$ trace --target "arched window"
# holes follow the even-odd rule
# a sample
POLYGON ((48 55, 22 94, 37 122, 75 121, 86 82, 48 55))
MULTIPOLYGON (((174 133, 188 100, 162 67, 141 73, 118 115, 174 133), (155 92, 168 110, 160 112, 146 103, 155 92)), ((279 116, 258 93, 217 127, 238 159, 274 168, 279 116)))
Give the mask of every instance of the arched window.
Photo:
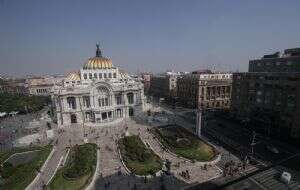
POLYGON ((120 94, 116 94, 115 97, 115 101, 117 105, 121 105, 122 103, 122 95, 120 94))
POLYGON ((76 101, 75 97, 67 97, 67 102, 69 106, 69 108, 74 109, 76 109, 76 101))
POLYGON ((109 91, 106 87, 102 86, 100 87, 98 87, 98 103, 99 107, 109 106, 111 105, 111 101, 109 91))
POLYGON ((134 102, 134 94, 133 93, 129 93, 127 94, 128 104, 133 104, 134 102))
POLYGON ((83 103, 85 107, 89 108, 90 106, 90 97, 88 96, 83 96, 83 103))

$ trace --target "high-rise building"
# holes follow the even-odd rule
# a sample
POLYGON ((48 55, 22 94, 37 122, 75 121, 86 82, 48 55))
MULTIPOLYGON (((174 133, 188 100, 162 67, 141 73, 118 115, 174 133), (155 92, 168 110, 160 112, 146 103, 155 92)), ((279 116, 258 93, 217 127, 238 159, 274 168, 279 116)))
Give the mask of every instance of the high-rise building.
POLYGON ((295 48, 291 49, 286 49, 282 55, 281 55, 280 51, 273 54, 268 55, 264 55, 261 59, 250 60, 249 63, 249 72, 300 72, 300 48, 295 48))
POLYGON ((234 73, 233 76, 232 103, 232 110, 240 119, 252 122, 257 129, 270 135, 298 138, 300 137, 300 58, 300 48, 298 48, 285 50, 283 55, 277 52, 277 53, 270 55, 266 55, 261 59, 249 61, 249 73, 234 73))

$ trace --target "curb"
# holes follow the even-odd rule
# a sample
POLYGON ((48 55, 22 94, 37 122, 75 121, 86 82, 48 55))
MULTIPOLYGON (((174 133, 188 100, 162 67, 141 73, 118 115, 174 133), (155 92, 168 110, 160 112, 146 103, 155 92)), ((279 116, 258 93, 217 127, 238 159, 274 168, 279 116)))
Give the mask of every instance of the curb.
POLYGON ((97 148, 97 162, 96 167, 92 180, 89 185, 84 189, 86 190, 90 190, 95 184, 97 178, 99 174, 100 168, 100 149, 97 148))

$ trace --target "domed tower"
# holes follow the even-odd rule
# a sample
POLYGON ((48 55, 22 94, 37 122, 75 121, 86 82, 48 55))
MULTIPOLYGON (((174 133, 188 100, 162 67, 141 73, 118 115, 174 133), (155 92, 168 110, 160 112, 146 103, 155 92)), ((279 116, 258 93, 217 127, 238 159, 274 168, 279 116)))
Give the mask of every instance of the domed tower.
POLYGON ((102 80, 107 80, 114 79, 118 78, 118 70, 117 68, 113 66, 111 59, 104 57, 99 46, 101 45, 97 44, 96 45, 96 53, 95 57, 89 58, 84 64, 81 70, 81 79, 87 82, 87 81, 102 80))

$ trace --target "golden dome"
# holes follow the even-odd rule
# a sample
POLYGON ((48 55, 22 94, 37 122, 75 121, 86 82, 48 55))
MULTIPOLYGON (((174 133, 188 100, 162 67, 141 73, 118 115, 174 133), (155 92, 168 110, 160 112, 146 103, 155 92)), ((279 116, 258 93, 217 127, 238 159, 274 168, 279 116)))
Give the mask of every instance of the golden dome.
POLYGON ((68 74, 66 78, 67 80, 74 81, 80 81, 81 80, 80 75, 78 72, 72 72, 68 74))
POLYGON ((102 56, 101 51, 98 44, 97 45, 96 56, 92 58, 89 58, 85 64, 84 63, 83 69, 108 69, 113 67, 111 59, 107 58, 102 56))
POLYGON ((112 68, 112 61, 110 59, 103 57, 95 57, 88 59, 86 63, 84 64, 83 69, 103 69, 112 68))

